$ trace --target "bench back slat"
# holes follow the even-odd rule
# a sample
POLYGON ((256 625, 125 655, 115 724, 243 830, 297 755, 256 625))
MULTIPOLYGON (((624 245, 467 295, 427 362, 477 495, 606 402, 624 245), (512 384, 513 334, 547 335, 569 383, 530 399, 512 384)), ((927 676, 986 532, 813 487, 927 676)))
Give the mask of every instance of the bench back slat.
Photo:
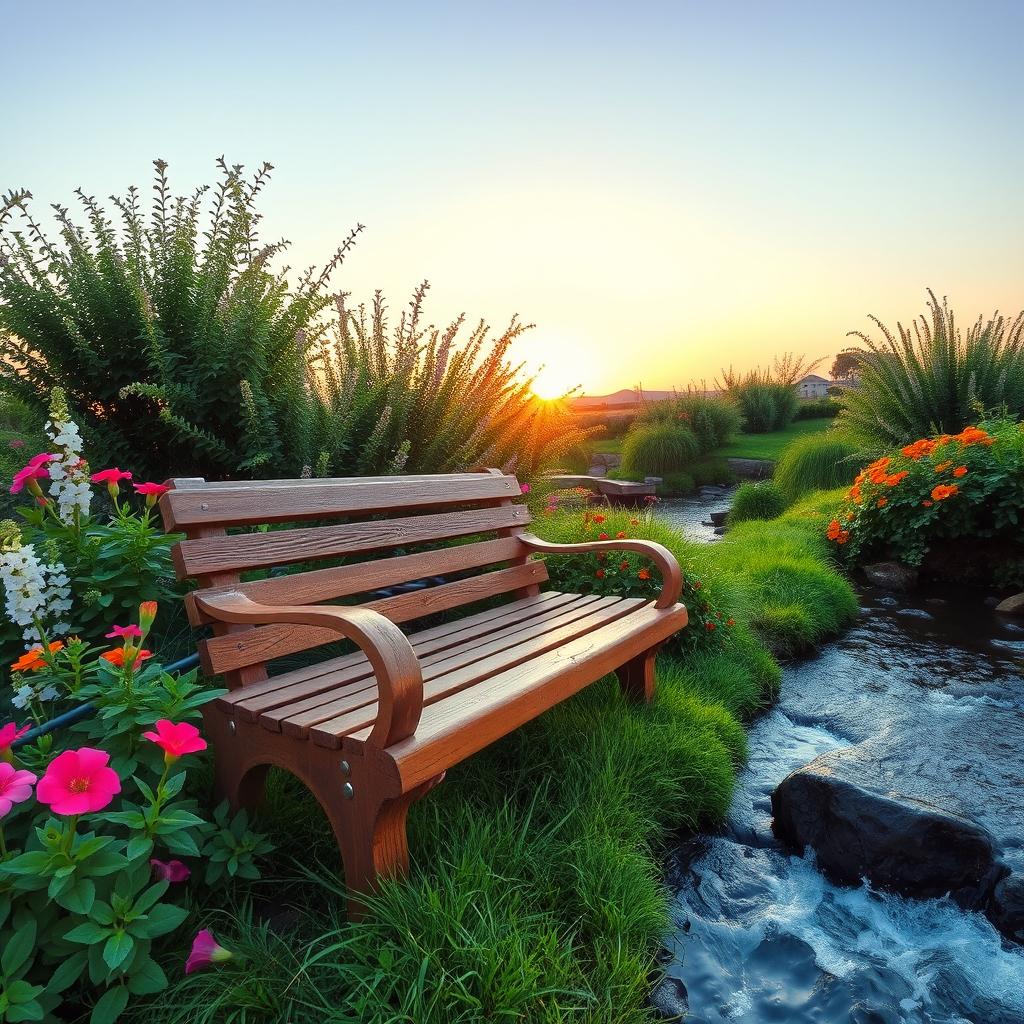
MULTIPOLYGON (((374 609, 397 623, 448 610, 542 582, 548 577, 544 562, 531 561, 525 564, 510 567, 425 589, 365 603, 363 607, 374 609)), ((200 653, 203 669, 209 674, 227 673, 246 666, 288 656, 336 641, 337 634, 323 627, 275 624, 220 635, 205 641, 200 653)))
POLYGON ((199 526, 265 524, 440 507, 471 503, 494 502, 519 496, 519 486, 513 476, 487 474, 460 474, 449 477, 427 476, 366 479, 309 481, 300 486, 288 487, 279 482, 256 482, 250 487, 224 487, 172 490, 162 497, 161 507, 168 529, 176 530, 199 526))
MULTIPOLYGON (((212 621, 199 610, 195 598, 239 589, 257 603, 299 605, 354 599, 399 623, 505 594, 512 600, 537 594, 548 573, 543 562, 533 560, 517 536, 530 521, 528 509, 512 500, 521 497, 516 477, 492 470, 480 472, 392 477, 207 482, 198 478, 173 479, 159 503, 166 528, 187 534, 172 552, 178 577, 196 579, 200 588, 185 601, 193 626, 212 621), (456 579, 372 601, 373 590, 455 573, 456 579), (292 565, 300 571, 254 580, 242 580, 243 574, 292 565), (435 545, 465 537, 472 542, 443 548, 435 545), (308 566, 326 560, 324 567, 308 566)), ((213 622, 215 637, 199 642, 202 665, 209 674, 223 674, 232 689, 267 677, 267 662, 337 641, 334 631, 295 625, 240 626, 213 622)))

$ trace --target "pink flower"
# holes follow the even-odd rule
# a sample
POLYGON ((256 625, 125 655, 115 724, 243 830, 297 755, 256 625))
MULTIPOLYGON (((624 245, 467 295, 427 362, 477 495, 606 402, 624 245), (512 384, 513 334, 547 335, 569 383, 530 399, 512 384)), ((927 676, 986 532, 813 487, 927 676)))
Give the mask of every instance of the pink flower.
POLYGON ((6 762, 0 762, 0 818, 9 813, 14 805, 25 801, 31 796, 32 786, 36 780, 36 776, 28 771, 15 769, 12 765, 6 762))
POLYGON ((133 487, 136 493, 145 496, 147 508, 154 506, 159 497, 171 489, 168 486, 152 482, 145 483, 133 483, 133 487))
POLYGON ((105 483, 107 487, 108 492, 112 498, 116 498, 119 493, 119 489, 118 482, 122 480, 130 480, 132 476, 131 472, 122 471, 115 467, 94 473, 90 478, 93 483, 105 483))
POLYGON ((149 861, 153 868, 154 874, 158 879, 167 881, 171 883, 179 883, 188 879, 191 873, 190 869, 180 860, 173 860, 166 862, 153 858, 149 861))
POLYGON ((50 478, 48 463, 54 459, 53 455, 43 453, 36 456, 24 467, 15 474, 10 489, 10 493, 15 494, 19 493, 27 486, 30 492, 37 496, 42 495, 37 480, 50 478))
POLYGON ((13 449, 19 449, 24 447, 26 442, 22 439, 15 438, 8 442, 8 446, 13 449))
POLYGON ((172 763, 183 755, 204 750, 207 746, 206 741, 201 737, 197 728, 189 723, 173 723, 165 719, 156 722, 156 731, 146 732, 142 735, 164 749, 166 763, 172 763))
POLYGON ((203 929, 198 932, 195 938, 185 966, 185 975, 189 974, 210 964, 223 962, 232 958, 233 954, 228 950, 218 944, 209 930, 203 929))
POLYGON ((51 762, 37 788, 37 800, 50 806, 53 812, 60 815, 77 815, 99 811, 107 807, 122 787, 117 772, 108 767, 109 755, 102 750, 84 747, 77 750, 69 750, 59 755, 51 762))
POLYGON ((521 486, 521 493, 525 495, 526 494, 530 493, 531 489, 531 485, 527 483, 523 483, 521 486))
POLYGON ((25 725, 19 729, 15 723, 8 723, 0 728, 0 762, 6 762, 10 760, 11 756, 11 750, 13 743, 19 739, 29 731, 30 725, 25 725))
POLYGON ((105 634, 106 638, 116 638, 141 639, 143 635, 141 628, 133 624, 125 626, 113 625, 111 632, 105 634))

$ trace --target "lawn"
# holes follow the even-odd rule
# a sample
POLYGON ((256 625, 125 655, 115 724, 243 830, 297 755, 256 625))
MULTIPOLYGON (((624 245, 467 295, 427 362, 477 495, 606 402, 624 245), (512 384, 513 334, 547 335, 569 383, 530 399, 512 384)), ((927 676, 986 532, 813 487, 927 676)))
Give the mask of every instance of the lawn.
POLYGON ((796 421, 783 430, 764 434, 737 434, 732 442, 720 449, 715 453, 726 457, 777 460, 783 448, 797 438, 822 431, 832 425, 833 420, 825 418, 796 421))

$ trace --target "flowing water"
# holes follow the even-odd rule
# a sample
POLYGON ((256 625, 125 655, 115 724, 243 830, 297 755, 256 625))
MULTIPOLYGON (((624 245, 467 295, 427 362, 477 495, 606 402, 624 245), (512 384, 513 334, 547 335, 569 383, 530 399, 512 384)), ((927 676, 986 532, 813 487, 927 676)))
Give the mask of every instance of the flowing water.
MULTIPOLYGON (((865 590, 861 618, 848 634, 813 658, 785 669, 780 702, 750 729, 750 760, 739 780, 729 819, 721 834, 701 837, 678 848, 668 860, 668 879, 675 891, 675 930, 667 939, 669 986, 688 1001, 688 1021, 704 1024, 764 1024, 770 1022, 837 1024, 1021 1024, 1024 1020, 1024 948, 1006 942, 983 915, 966 912, 947 899, 920 901, 873 891, 867 884, 847 889, 830 884, 817 870, 811 856, 789 856, 772 835, 770 796, 784 776, 822 753, 887 732, 909 731, 922 714, 976 716, 987 708, 1004 715, 1024 715, 1024 628, 996 617, 977 597, 908 599, 865 590)), ((1016 784, 1024 787, 1023 753, 1016 784)), ((1019 814, 1020 794, 1010 813, 1019 814)))

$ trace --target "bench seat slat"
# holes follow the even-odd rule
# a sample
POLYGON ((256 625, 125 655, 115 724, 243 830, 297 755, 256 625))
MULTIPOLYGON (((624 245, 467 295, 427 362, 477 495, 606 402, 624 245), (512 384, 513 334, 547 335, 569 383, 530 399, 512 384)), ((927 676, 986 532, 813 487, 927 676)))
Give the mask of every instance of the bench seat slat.
MULTIPOLYGON (((621 598, 591 596, 566 605, 551 614, 533 617, 481 635, 464 637, 457 646, 449 645, 428 655, 417 651, 423 672, 425 699, 430 699, 431 689, 426 683, 501 651, 509 651, 535 638, 561 630, 581 620, 595 624, 625 613, 621 598)), ((372 715, 376 715, 377 684, 367 664, 366 670, 340 687, 330 686, 293 700, 281 701, 276 707, 264 709, 258 719, 266 728, 304 737, 310 726, 373 703, 372 715)))
POLYGON ((172 552, 180 578, 236 572, 408 546, 526 525, 530 521, 527 509, 519 504, 392 519, 260 533, 204 537, 180 542, 172 552))
MULTIPOLYGON (((544 562, 532 561, 430 588, 366 603, 360 606, 377 611, 397 623, 408 621, 536 584, 548 579, 544 562)), ((201 663, 207 674, 218 674, 253 664, 270 661, 337 641, 339 636, 329 628, 286 624, 273 624, 229 633, 201 642, 201 663)))
MULTIPOLYGON (((506 646, 507 640, 484 645, 467 660, 457 659, 450 671, 429 680, 424 675, 424 706, 431 705, 513 666, 536 659, 581 636, 596 635, 616 622, 626 620, 648 603, 641 599, 622 598, 574 622, 538 635, 527 635, 515 646, 506 646)), ((311 734, 318 744, 334 747, 340 746, 342 737, 371 725, 376 718, 378 703, 374 700, 359 708, 330 717, 323 716, 326 706, 317 710, 321 720, 312 726, 311 734)), ((305 728, 288 729, 288 719, 282 726, 294 735, 305 735, 305 728)), ((301 727, 310 724, 307 719, 300 719, 298 723, 301 727)))
MULTIPOLYGON (((635 613, 547 652, 544 657, 517 664, 447 698, 425 707, 415 734, 388 748, 401 773, 403 787, 417 786, 469 757, 585 687, 591 682, 663 641, 687 624, 687 612, 683 605, 663 609, 646 606, 635 613)), ((329 748, 338 746, 338 736, 319 727, 310 731, 312 740, 329 748)), ((370 733, 367 727, 350 734, 349 741, 362 742, 370 733)))
POLYGON ((450 476, 397 477, 351 481, 315 481, 300 487, 265 486, 260 482, 244 487, 187 488, 170 490, 161 500, 161 508, 171 529, 287 522, 355 515, 364 515, 419 508, 436 508, 468 503, 494 502, 519 497, 519 485, 513 476, 490 474, 465 474, 450 476))
MULTIPOLYGON (((290 672, 232 691, 220 698, 221 707, 232 707, 241 719, 254 720, 263 712, 326 692, 330 694, 355 680, 367 678, 372 672, 368 659, 360 651, 346 656, 290 672)), ((500 616, 493 614, 497 609, 453 623, 412 634, 409 639, 418 656, 425 659, 458 645, 470 643, 520 625, 558 616, 568 609, 593 603, 598 598, 548 592, 544 600, 528 599, 504 607, 509 613, 500 616)))

